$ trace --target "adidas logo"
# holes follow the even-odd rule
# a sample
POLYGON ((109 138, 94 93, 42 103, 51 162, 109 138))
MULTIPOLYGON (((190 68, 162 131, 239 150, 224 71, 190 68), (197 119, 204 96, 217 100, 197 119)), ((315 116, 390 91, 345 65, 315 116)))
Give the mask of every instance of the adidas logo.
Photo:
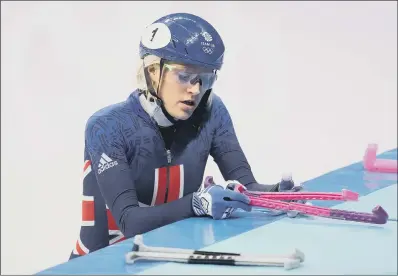
POLYGON ((104 153, 101 155, 100 164, 97 166, 99 167, 98 172, 98 174, 100 174, 106 170, 119 164, 118 163, 117 161, 114 161, 104 153))

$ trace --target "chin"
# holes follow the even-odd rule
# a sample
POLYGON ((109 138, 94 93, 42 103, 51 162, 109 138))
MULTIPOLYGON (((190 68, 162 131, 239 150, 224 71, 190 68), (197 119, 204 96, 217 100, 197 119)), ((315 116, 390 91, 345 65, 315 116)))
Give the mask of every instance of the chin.
POLYGON ((186 112, 188 113, 183 112, 185 113, 176 114, 176 116, 172 116, 176 119, 179 120, 188 120, 192 115, 192 113, 190 113, 186 112))

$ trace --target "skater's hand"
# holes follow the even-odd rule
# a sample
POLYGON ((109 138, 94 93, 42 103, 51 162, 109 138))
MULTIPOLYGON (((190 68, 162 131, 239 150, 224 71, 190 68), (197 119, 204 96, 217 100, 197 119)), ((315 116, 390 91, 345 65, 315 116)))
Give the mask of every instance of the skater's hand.
MULTIPOLYGON (((275 185, 268 185, 257 184, 258 189, 253 189, 257 191, 284 192, 297 192, 302 191, 303 187, 300 185, 295 185, 295 184, 290 174, 284 174, 281 181, 275 185), (272 186, 272 190, 267 188, 272 186)), ((224 183, 224 188, 232 190, 238 192, 243 192, 249 190, 254 190, 252 189, 248 189, 247 187, 234 180, 231 180, 224 183)), ((267 213, 273 216, 276 216, 284 214, 292 218, 296 217, 299 213, 296 211, 287 211, 289 212, 284 211, 271 209, 267 209, 267 213)), ((303 200, 295 201, 293 200, 289 202, 305 203, 307 201, 303 200)), ((211 182, 212 179, 209 180, 206 182, 211 182)))
MULTIPOLYGON (((303 190, 303 187, 300 185, 295 185, 295 184, 292 178, 291 174, 284 174, 281 181, 277 184, 277 192, 298 192, 303 190)), ((267 212, 271 215, 276 216, 280 215, 285 214, 289 217, 293 218, 300 214, 296 211, 289 211, 287 212, 279 210, 270 210, 267 212)), ((307 201, 303 200, 292 200, 287 202, 295 202, 304 204, 307 201)))
POLYGON ((234 211, 239 208, 245 211, 251 211, 250 199, 245 195, 239 192, 228 189, 224 186, 215 184, 212 180, 212 178, 206 178, 204 189, 194 193, 192 203, 193 208, 194 212, 197 216, 209 216, 215 219, 222 219, 229 218, 234 211))

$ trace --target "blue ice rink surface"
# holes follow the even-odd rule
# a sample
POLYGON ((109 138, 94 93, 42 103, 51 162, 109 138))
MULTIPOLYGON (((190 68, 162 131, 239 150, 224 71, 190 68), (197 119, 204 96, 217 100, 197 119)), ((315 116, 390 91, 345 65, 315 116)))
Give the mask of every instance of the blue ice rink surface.
MULTIPOLYGON (((272 267, 245 267, 184 264, 160 262, 141 262, 131 265, 125 264, 125 254, 131 250, 133 243, 131 239, 47 269, 38 273, 43 275, 56 274, 130 274, 151 275, 160 274, 164 275, 215 274, 233 275, 297 274, 370 274, 377 275, 386 274, 397 275, 397 173, 370 173, 363 170, 362 161, 331 172, 303 183, 306 191, 338 192, 345 188, 361 194, 358 202, 312 201, 313 205, 366 212, 370 212, 377 205, 381 205, 388 213, 391 220, 383 225, 375 225, 335 220, 316 217, 303 217, 291 219, 285 216, 270 217, 260 212, 237 212, 234 218, 218 221, 207 218, 191 218, 154 230, 143 235, 145 244, 152 246, 173 247, 246 253, 251 254, 287 254, 297 248, 305 253, 306 259, 299 268, 287 271, 282 268, 272 267)), ((379 155, 377 157, 397 160, 397 148, 379 155)))

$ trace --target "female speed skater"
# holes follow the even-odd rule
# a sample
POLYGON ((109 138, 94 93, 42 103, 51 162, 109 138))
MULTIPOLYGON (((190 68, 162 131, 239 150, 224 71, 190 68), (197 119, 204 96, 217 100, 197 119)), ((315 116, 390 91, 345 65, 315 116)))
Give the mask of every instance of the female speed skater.
MULTIPOLYGON (((130 94, 125 101, 108 106, 94 113, 87 121, 85 135, 82 222, 79 237, 70 258, 81 256, 134 236, 183 219, 198 216, 205 216, 215 219, 228 219, 237 208, 251 212, 248 196, 227 188, 225 184, 202 187, 207 158, 212 156, 226 182, 233 181, 245 186, 248 191, 281 191, 280 183, 273 185, 260 184, 256 181, 235 133, 231 117, 221 98, 211 90, 223 65, 225 48, 222 38, 212 25, 195 14, 177 13, 167 15, 155 21, 145 29, 139 45, 140 65, 137 74, 138 88, 130 94)), ((293 180, 289 189, 294 189, 293 180)))

